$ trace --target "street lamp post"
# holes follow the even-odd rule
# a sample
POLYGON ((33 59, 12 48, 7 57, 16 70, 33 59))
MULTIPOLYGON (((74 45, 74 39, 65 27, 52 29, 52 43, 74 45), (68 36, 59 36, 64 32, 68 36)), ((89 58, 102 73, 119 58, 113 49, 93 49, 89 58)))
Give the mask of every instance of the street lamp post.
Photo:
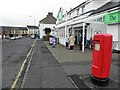
MULTIPOLYGON (((34 21, 33 19, 33 26, 35 26, 35 16, 30 16, 28 17, 33 17, 34 21)), ((34 29, 33 34, 35 34, 35 28, 32 29, 34 29)))
POLYGON ((35 27, 35 16, 30 16, 28 17, 33 17, 34 21, 33 24, 35 27))

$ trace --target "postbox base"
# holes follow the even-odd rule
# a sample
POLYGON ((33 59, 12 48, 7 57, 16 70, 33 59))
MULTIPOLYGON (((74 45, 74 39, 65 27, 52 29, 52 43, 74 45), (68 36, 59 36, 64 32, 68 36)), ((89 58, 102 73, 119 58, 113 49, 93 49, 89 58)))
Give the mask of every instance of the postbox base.
POLYGON ((91 77, 92 84, 99 86, 108 86, 109 80, 109 78, 98 78, 94 76, 91 77))
POLYGON ((98 78, 92 75, 92 78, 97 81, 101 81, 105 82, 109 80, 109 78, 98 78))

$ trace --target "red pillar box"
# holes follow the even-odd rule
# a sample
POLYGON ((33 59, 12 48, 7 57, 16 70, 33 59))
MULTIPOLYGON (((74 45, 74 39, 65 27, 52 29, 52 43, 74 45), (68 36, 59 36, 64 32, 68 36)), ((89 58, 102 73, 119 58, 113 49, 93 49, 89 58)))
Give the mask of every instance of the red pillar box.
POLYGON ((92 76, 94 79, 101 80, 107 80, 110 74, 111 57, 112 55, 112 35, 108 34, 97 34, 95 35, 94 36, 93 46, 92 57, 92 76))

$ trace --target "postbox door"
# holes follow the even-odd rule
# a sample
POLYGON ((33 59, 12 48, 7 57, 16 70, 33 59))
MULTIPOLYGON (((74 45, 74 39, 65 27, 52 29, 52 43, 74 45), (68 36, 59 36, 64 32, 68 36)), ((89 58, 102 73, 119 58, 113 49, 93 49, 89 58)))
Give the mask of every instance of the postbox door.
POLYGON ((102 65, 102 48, 103 44, 102 46, 103 42, 103 38, 99 37, 100 38, 96 37, 95 36, 93 48, 92 59, 92 73, 94 76, 101 77, 102 65))

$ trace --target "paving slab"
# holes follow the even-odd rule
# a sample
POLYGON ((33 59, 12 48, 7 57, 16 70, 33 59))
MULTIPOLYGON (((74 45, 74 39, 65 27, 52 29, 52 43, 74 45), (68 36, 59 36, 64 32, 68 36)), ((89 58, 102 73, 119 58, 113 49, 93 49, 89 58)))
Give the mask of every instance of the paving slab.
POLYGON ((42 83, 42 88, 75 88, 68 78, 64 71, 65 70, 61 70, 63 69, 59 67, 44 67, 43 70, 42 76, 43 74, 42 83))
POLYGON ((42 87, 41 83, 42 85, 41 78, 41 73, 38 74, 38 73, 34 74, 28 74, 24 85, 24 88, 41 88, 42 87))
POLYGON ((83 51, 80 51, 78 46, 77 44, 74 48, 74 51, 71 51, 63 46, 59 44, 56 45, 56 48, 52 48, 51 44, 50 46, 49 43, 46 41, 44 42, 48 48, 58 61, 60 63, 68 62, 77 61, 91 61, 92 59, 91 55, 92 57, 91 53, 92 51, 87 49, 86 48, 84 53, 81 52, 83 51), (87 54, 87 58, 86 56, 87 54))
POLYGON ((73 65, 75 66, 68 65, 70 66, 65 65, 67 66, 62 66, 63 70, 64 69, 68 76, 71 75, 75 74, 79 75, 84 74, 90 74, 91 72, 91 65, 73 65))
MULTIPOLYGON (((73 75, 75 74, 80 76, 83 75, 85 76, 87 74, 91 75, 92 59, 92 50, 86 49, 85 48, 85 52, 84 53, 80 51, 78 45, 75 45, 74 49, 75 50, 71 52, 70 50, 63 46, 59 44, 56 45, 56 48, 52 48, 51 44, 50 46, 49 43, 45 41, 46 46, 48 47, 51 52, 55 57, 58 61, 65 72, 66 72, 67 76, 73 75)), ((114 82, 110 83, 109 84, 108 88, 112 88, 113 85, 113 89, 115 87, 118 87, 118 84, 120 81, 119 82, 120 78, 119 76, 120 76, 119 70, 120 71, 119 67, 120 65, 119 56, 120 58, 120 53, 112 53, 112 57, 111 68, 110 77, 109 75, 110 79, 114 82)), ((102 87, 103 90, 106 87, 102 87)), ((81 84, 80 82, 79 84, 81 84)))

